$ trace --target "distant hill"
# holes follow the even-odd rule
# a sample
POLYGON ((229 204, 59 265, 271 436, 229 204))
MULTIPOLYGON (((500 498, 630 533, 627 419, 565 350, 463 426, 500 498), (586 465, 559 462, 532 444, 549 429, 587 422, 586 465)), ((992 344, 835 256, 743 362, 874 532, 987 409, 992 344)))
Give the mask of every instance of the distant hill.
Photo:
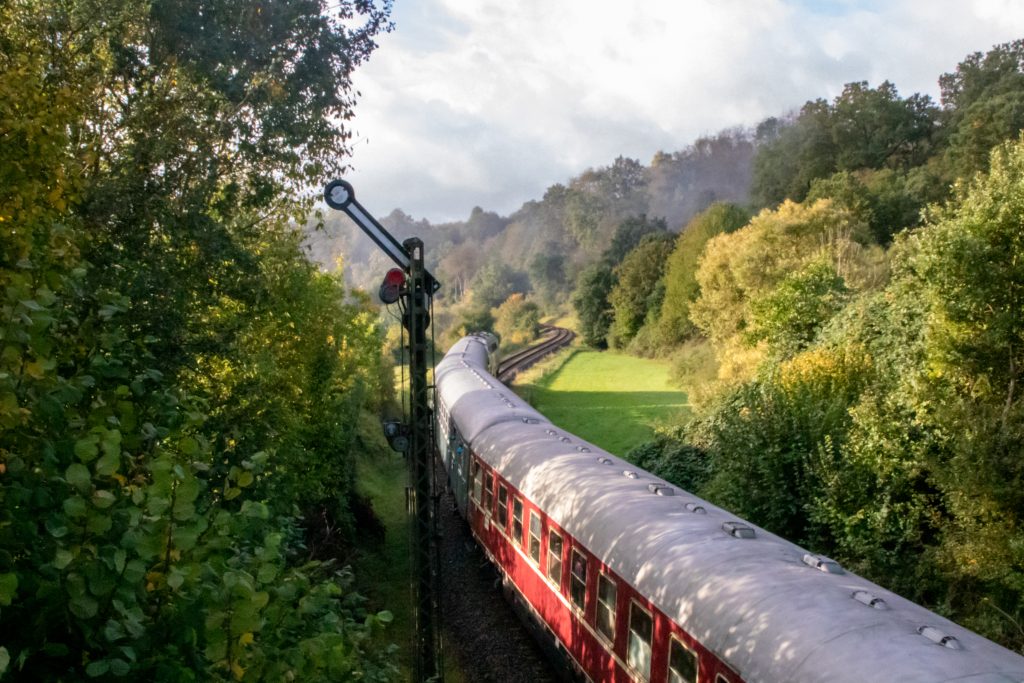
MULTIPOLYGON (((670 230, 679 231, 695 215, 715 201, 748 202, 756 140, 749 131, 734 129, 709 137, 703 137, 679 152, 658 152, 648 166, 627 157, 618 157, 609 166, 586 170, 564 184, 550 186, 542 198, 528 201, 507 218, 477 206, 466 220, 435 225, 424 219, 417 220, 397 208, 379 220, 400 242, 413 234, 426 241, 428 266, 445 285, 438 298, 449 303, 461 298, 481 268, 498 256, 529 284, 531 265, 541 257, 557 257, 570 276, 602 254, 622 220, 639 215, 664 219, 670 230)), ((307 247, 311 258, 332 270, 341 262, 348 283, 372 292, 391 263, 343 214, 328 213, 322 230, 308 229, 307 247)))

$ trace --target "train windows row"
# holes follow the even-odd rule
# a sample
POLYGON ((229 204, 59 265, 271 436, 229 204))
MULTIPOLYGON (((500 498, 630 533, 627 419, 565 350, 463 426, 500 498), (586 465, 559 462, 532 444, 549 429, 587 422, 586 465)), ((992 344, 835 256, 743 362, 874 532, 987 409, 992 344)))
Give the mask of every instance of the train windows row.
MULTIPOLYGON (((614 651, 618 618, 618 584, 614 577, 598 568, 596 580, 590 585, 588 554, 573 543, 567 543, 559 531, 549 527, 545 538, 543 521, 537 510, 525 511, 523 500, 498 481, 492 472, 486 472, 474 459, 471 465, 471 496, 486 516, 495 516, 495 522, 503 534, 511 533, 510 540, 522 548, 532 562, 547 578, 558 592, 563 592, 563 562, 567 559, 570 565, 566 580, 569 602, 583 620, 588 604, 588 586, 593 585, 591 597, 596 603, 592 616, 594 628, 610 652, 614 651), (510 503, 512 508, 511 521, 507 513, 510 503), (529 516, 524 527, 524 513, 529 516)), ((651 612, 635 600, 630 600, 625 627, 626 666, 643 681, 650 681, 654 646, 654 618, 651 612)), ((666 683, 705 683, 699 676, 700 667, 697 653, 673 634, 669 642, 664 671, 666 683)), ((715 677, 715 683, 730 683, 720 674, 715 677)))

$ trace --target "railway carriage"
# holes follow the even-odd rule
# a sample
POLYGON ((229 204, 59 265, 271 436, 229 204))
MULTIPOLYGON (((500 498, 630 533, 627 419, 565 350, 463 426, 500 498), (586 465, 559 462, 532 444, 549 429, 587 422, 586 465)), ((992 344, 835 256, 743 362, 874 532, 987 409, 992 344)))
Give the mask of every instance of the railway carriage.
POLYGON ((505 588, 574 676, 582 680, 687 683, 907 682, 1024 683, 1024 658, 817 556, 680 489, 560 429, 490 375, 494 338, 472 335, 455 344, 435 370, 437 441, 459 509, 485 553, 501 574, 505 588))

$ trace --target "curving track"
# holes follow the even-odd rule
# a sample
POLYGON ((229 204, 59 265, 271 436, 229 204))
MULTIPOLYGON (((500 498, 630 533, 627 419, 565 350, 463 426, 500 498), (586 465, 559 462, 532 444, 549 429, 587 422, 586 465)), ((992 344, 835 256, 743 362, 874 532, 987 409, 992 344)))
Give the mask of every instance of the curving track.
POLYGON ((544 329, 542 341, 535 345, 514 353, 503 359, 498 365, 497 378, 504 383, 509 383, 519 371, 525 370, 548 355, 570 344, 575 337, 575 333, 568 329, 547 325, 540 325, 544 329))

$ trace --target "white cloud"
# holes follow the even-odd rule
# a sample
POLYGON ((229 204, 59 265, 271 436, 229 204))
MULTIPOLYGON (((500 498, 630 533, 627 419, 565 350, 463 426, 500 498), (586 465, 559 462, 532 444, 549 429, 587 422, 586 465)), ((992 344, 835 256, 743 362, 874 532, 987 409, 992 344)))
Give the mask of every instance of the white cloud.
POLYGON ((363 96, 356 110, 357 143, 352 178, 365 204, 379 214, 398 206, 415 216, 437 221, 466 217, 475 204, 506 213, 587 167, 606 164, 620 154, 648 161, 657 149, 680 150, 700 135, 757 121, 798 107, 808 99, 834 96, 851 80, 893 81, 904 95, 919 91, 937 95, 936 77, 953 68, 965 55, 1024 35, 1024 4, 1014 0, 917 0, 820 2, 809 0, 650 0, 638 4, 603 0, 399 0, 396 9, 397 31, 381 40, 379 49, 355 79, 363 96))

